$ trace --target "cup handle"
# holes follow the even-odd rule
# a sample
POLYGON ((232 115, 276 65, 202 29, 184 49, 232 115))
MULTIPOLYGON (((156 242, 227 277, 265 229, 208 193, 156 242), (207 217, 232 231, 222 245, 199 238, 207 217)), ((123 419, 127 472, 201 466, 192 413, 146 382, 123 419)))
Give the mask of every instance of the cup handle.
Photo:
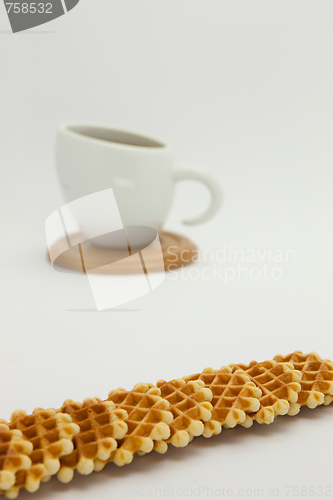
POLYGON ((198 180, 207 186, 211 194, 211 203, 209 207, 202 215, 182 221, 184 224, 193 225, 202 223, 213 217, 218 211, 222 202, 222 191, 218 181, 208 170, 200 167, 181 165, 176 165, 174 172, 174 177, 175 181, 184 180, 198 180))

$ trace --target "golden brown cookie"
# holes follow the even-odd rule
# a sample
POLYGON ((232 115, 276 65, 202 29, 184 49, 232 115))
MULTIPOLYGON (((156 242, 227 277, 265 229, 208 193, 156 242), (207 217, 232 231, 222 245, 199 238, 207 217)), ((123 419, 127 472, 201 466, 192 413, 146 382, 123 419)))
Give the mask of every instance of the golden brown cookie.
POLYGON ((333 364, 330 360, 321 358, 317 353, 313 352, 304 355, 301 351, 296 351, 287 355, 276 355, 273 359, 279 362, 289 362, 293 363, 294 367, 301 372, 301 390, 298 396, 298 400, 291 405, 288 414, 291 415, 296 415, 302 406, 306 406, 310 408, 314 408, 321 404, 328 405, 333 401, 333 364))
POLYGON ((125 410, 117 409, 112 401, 102 401, 98 398, 87 398, 81 403, 75 402, 67 399, 58 411, 69 415, 74 423, 78 425, 80 430, 73 438, 74 449, 71 453, 59 459, 61 466, 57 476, 60 481, 66 483, 72 480, 75 468, 82 474, 90 474, 95 468, 96 459, 105 461, 109 459, 112 453, 117 447, 117 439, 122 439, 125 435, 127 431, 127 425, 124 421, 127 417, 127 413, 125 410))
POLYGON ((246 426, 252 425, 252 420, 248 418, 248 414, 252 412, 256 412, 260 406, 259 399, 262 393, 242 370, 238 370, 234 371, 230 366, 223 366, 220 370, 215 370, 212 368, 207 368, 200 373, 183 377, 186 382, 198 380, 202 380, 207 388, 211 390, 213 396, 211 402, 213 407, 212 414, 212 420, 205 423, 204 437, 210 437, 221 432, 221 426, 232 428, 239 424, 246 426))

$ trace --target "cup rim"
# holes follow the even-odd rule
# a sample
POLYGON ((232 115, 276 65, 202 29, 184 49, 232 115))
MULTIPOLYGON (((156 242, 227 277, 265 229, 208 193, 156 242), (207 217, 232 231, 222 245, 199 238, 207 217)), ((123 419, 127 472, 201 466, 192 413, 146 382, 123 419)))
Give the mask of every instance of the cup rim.
POLYGON ((161 140, 143 133, 131 130, 94 122, 67 121, 59 124, 58 129, 59 132, 65 133, 71 136, 75 136, 76 138, 114 148, 125 149, 132 149, 148 151, 153 150, 151 151, 165 150, 170 148, 170 146, 161 140), (116 142, 83 134, 73 129, 75 127, 88 127, 126 134, 151 142, 151 145, 139 145, 116 142))

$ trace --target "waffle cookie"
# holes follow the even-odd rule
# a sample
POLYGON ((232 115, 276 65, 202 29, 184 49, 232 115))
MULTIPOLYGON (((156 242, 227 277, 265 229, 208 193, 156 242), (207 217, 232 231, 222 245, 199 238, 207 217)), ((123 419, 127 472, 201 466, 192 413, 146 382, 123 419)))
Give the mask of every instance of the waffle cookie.
POLYGON ((98 398, 87 398, 82 404, 67 399, 59 410, 36 408, 30 416, 21 409, 12 414, 10 422, 0 419, 0 493, 9 498, 16 498, 21 488, 34 492, 39 488, 41 481, 46 481, 56 474, 59 480, 65 483, 71 480, 76 469, 82 474, 90 474, 93 470, 100 471, 111 461, 120 466, 130 463, 135 453, 146 454, 154 449, 163 454, 171 443, 175 447, 184 447, 196 436, 210 437, 221 432, 222 427, 231 428, 239 424, 249 428, 254 422, 270 424, 276 416, 285 414, 294 415, 298 413, 301 406, 316 407, 322 404, 329 405, 333 400, 333 363, 313 352, 309 354, 296 351, 285 356, 279 354, 272 360, 259 363, 254 361, 248 364, 231 364, 218 370, 207 368, 201 372, 168 382, 160 379, 156 385, 139 383, 130 391, 120 388, 110 392, 107 400, 103 401, 98 398))
POLYGON ((296 415, 302 406, 306 406, 312 409, 322 404, 327 405, 333 402, 333 364, 330 360, 321 358, 317 353, 313 352, 304 355, 301 351, 296 351, 285 356, 281 355, 274 356, 274 360, 281 362, 289 362, 293 363, 294 367, 301 372, 301 390, 298 396, 298 400, 291 404, 288 413, 290 415, 296 415))
POLYGON ((24 487, 30 492, 36 491, 39 487, 42 480, 46 480, 60 469, 60 457, 71 453, 73 449, 72 437, 79 432, 79 426, 71 422, 71 416, 57 412, 53 409, 48 409, 36 408, 30 416, 23 410, 16 410, 11 416, 11 421, 7 424, 10 430, 16 432, 20 431, 27 442, 32 446, 32 450, 29 454, 29 458, 31 462, 30 467, 18 469, 15 474, 15 482, 5 493, 8 498, 16 498, 20 489, 24 487))
POLYGON ((24 471, 29 470, 32 462, 28 455, 32 452, 33 448, 32 443, 24 439, 20 430, 10 430, 8 426, 4 423, 0 423, 0 491, 5 494, 14 486, 16 479, 16 473, 21 470, 24 471))
POLYGON ((260 389, 262 394, 259 400, 260 404, 260 408, 256 411, 249 414, 248 417, 256 421, 260 424, 264 423, 269 424, 273 422, 276 415, 283 415, 287 413, 291 404, 296 403, 301 387, 299 383, 301 379, 301 373, 293 367, 292 363, 283 363, 272 360, 268 360, 260 363, 253 361, 247 365, 245 364, 230 364, 231 370, 241 370, 246 373, 254 384, 260 389))
POLYGON ((238 423, 248 427, 252 424, 252 420, 247 417, 249 413, 258 411, 260 406, 259 399, 261 396, 261 391, 242 370, 238 370, 234 371, 230 366, 223 366, 219 371, 212 368, 207 368, 200 373, 183 377, 186 382, 200 380, 204 382, 205 386, 211 390, 213 396, 211 402, 213 407, 212 414, 212 420, 205 423, 205 428, 203 434, 204 437, 210 437, 221 432, 221 426, 228 428, 234 428, 238 423))
POLYGON ((60 458, 60 462, 61 466, 57 476, 60 481, 66 483, 70 481, 73 477, 75 468, 82 474, 90 474, 95 468, 95 464, 96 460, 105 461, 109 459, 112 453, 117 447, 117 443, 116 439, 122 439, 125 435, 127 431, 127 425, 124 420, 127 418, 127 411, 120 409, 116 409, 114 403, 110 401, 102 401, 98 398, 87 398, 81 403, 75 402, 69 399, 65 401, 61 408, 57 411, 69 415, 74 423, 78 425, 80 430, 73 438, 74 449, 71 453, 60 458))
POLYGON ((170 410, 173 415, 173 420, 170 425, 170 437, 165 440, 155 442, 154 449, 160 453, 166 453, 169 443, 176 447, 184 447, 196 436, 201 435, 204 431, 204 422, 211 420, 212 412, 212 406, 210 402, 212 399, 212 393, 201 380, 185 382, 182 378, 168 382, 164 380, 159 380, 156 385, 161 392, 161 397, 170 402, 170 410))
MULTIPOLYGON (((152 384, 138 383, 130 392, 122 388, 111 391, 108 396, 108 400, 113 402, 118 409, 125 410, 128 414, 128 418, 126 422, 128 426, 128 430, 124 438, 118 441, 118 447, 109 460, 120 466, 130 463, 133 459, 133 455, 138 452, 149 453, 154 448, 154 442, 168 439, 170 435, 170 429, 169 425, 173 420, 173 415, 169 410, 170 404, 167 400, 160 397, 161 391, 152 384)), ((107 461, 96 460, 95 470, 100 470, 106 465, 107 461)))

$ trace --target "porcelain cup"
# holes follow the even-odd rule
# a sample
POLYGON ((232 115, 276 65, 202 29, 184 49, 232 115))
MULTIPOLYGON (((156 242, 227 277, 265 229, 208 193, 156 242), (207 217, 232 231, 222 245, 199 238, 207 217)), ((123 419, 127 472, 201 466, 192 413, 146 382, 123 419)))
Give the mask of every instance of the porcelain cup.
MULTIPOLYGON (((63 123, 58 127, 56 150, 56 161, 57 171, 65 201, 69 203, 79 198, 105 189, 112 188, 124 227, 125 226, 146 226, 158 231, 162 228, 172 204, 175 185, 177 181, 189 179, 200 181, 207 186, 211 194, 211 202, 209 208, 201 215, 182 222, 192 225, 205 222, 215 215, 220 206, 222 198, 221 189, 217 180, 208 170, 195 166, 179 165, 175 163, 172 147, 164 141, 142 134, 103 125, 84 123, 63 123)), ((110 240, 99 237, 97 244, 105 247, 110 246, 110 240)), ((78 224, 83 230, 88 221, 78 220, 78 224)))

